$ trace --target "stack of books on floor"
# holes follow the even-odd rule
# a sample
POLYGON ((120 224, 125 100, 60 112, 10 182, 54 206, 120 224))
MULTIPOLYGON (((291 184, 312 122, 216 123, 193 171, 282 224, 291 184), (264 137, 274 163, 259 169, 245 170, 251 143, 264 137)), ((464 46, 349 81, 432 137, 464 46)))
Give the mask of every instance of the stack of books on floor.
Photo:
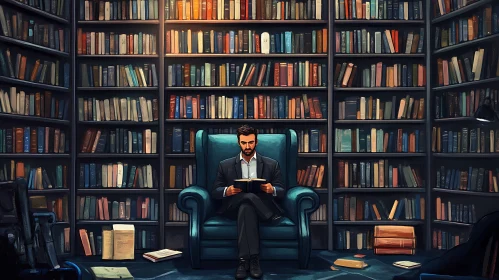
POLYGON ((416 236, 414 228, 415 227, 409 226, 377 225, 379 226, 375 226, 374 235, 374 253, 380 255, 395 255, 399 254, 410 255, 414 255, 416 247, 416 236))

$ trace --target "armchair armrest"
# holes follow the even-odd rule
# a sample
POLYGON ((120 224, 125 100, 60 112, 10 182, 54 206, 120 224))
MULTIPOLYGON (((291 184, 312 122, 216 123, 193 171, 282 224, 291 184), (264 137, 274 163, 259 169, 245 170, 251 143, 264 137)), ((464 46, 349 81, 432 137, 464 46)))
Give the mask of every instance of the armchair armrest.
POLYGON ((312 189, 305 187, 297 186, 289 189, 288 190, 285 197, 283 200, 282 205, 287 215, 293 222, 299 226, 304 225, 308 226, 309 222, 309 218, 310 214, 314 212, 319 206, 319 197, 312 189))
POLYGON ((178 208, 183 211, 190 214, 190 220, 192 221, 195 219, 196 222, 202 223, 211 215, 212 207, 211 199, 210 195, 207 190, 201 187, 197 186, 190 186, 190 187, 183 189, 180 193, 178 197, 178 208))

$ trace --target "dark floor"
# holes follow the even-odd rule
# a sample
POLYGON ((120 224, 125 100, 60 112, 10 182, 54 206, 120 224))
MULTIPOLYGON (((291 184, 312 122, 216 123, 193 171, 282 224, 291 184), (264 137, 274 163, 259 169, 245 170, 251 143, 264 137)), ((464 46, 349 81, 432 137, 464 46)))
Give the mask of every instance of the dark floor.
MULTIPOLYGON (((438 253, 426 253, 413 256, 375 256, 370 251, 362 252, 367 256, 363 258, 369 266, 363 270, 338 267, 339 271, 333 271, 329 268, 337 258, 352 257, 356 253, 350 253, 323 251, 313 251, 309 268, 305 270, 298 269, 296 261, 260 261, 265 276, 261 279, 274 280, 281 279, 304 280, 324 280, 328 279, 341 280, 365 280, 369 279, 380 280, 389 280, 395 275, 399 275, 409 271, 395 267, 391 263, 401 260, 409 260, 423 263, 428 260, 437 257, 438 253)), ((135 280, 158 280, 169 279, 192 280, 202 279, 206 280, 233 279, 237 262, 214 261, 210 262, 204 262, 202 269, 191 269, 187 258, 182 258, 156 263, 149 262, 138 255, 134 261, 111 261, 103 262, 93 257, 72 259, 83 271, 83 280, 91 279, 88 269, 93 266, 127 266, 135 280)))

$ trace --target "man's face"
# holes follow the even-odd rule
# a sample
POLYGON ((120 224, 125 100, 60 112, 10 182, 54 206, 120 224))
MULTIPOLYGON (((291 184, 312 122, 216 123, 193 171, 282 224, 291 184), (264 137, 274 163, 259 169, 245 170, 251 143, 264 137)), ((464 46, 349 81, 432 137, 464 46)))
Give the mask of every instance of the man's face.
POLYGON ((256 145, 257 143, 255 134, 251 134, 246 136, 244 135, 240 135, 239 139, 239 143, 242 153, 247 156, 252 156, 254 151, 255 151, 256 145))

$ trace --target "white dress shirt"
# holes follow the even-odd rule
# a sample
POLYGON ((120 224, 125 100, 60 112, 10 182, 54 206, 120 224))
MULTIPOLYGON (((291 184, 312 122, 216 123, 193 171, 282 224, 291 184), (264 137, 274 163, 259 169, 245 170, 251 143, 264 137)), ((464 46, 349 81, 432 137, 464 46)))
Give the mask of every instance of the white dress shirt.
MULTIPOLYGON (((243 158, 242 153, 241 151, 240 154, 241 168, 242 174, 242 178, 257 178, 257 163, 256 154, 255 152, 252 158, 251 158, 249 162, 248 162, 243 158)), ((273 189, 273 196, 276 196, 276 190, 274 186, 273 189)), ((223 194, 223 197, 225 197, 226 191, 228 187, 225 187, 223 194)))

